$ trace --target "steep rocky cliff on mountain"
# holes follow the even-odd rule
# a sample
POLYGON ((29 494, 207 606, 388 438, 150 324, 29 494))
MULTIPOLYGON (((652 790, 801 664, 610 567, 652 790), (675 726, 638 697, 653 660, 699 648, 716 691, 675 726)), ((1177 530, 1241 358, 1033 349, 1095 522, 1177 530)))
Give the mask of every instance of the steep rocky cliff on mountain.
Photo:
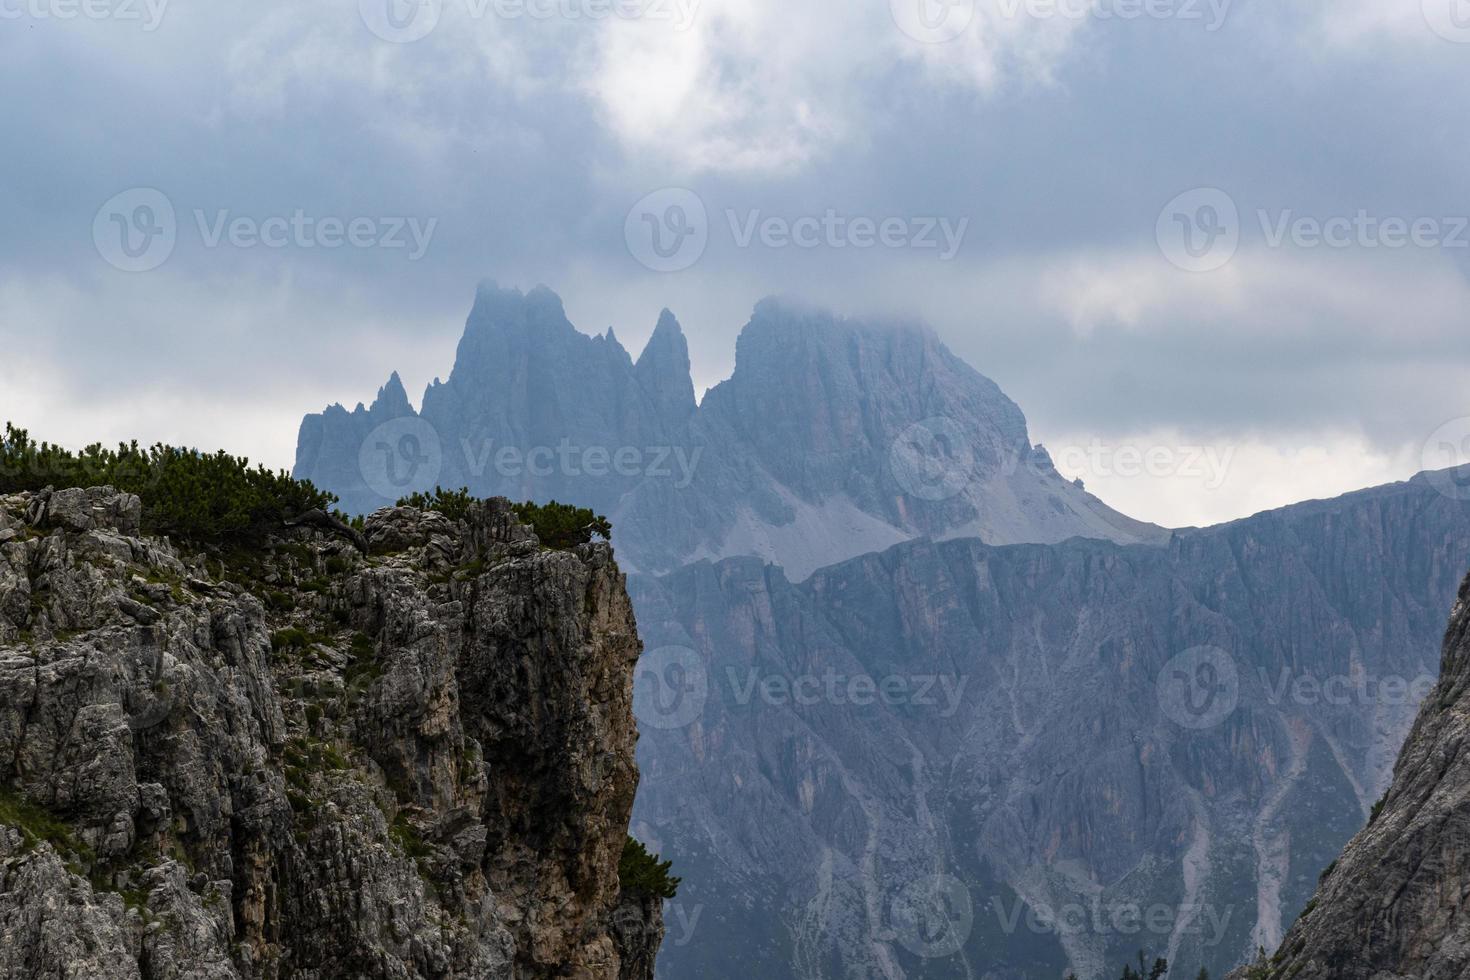
POLYGON ((1425 701, 1395 766, 1392 785, 1370 813, 1370 820, 1323 875, 1319 888, 1272 958, 1231 975, 1234 980, 1454 980, 1470 976, 1470 581, 1463 585, 1444 641, 1441 674, 1438 685, 1425 701))
MULTIPOLYGON (((1315 889, 1318 875, 1366 818, 1438 667, 1438 639, 1470 557, 1470 508, 1421 480, 1285 509, 1216 528, 1177 533, 1168 549, 1077 540, 1054 546, 913 542, 821 570, 799 585, 756 559, 733 559, 630 582, 647 647, 637 686, 644 782, 634 813, 634 834, 678 858, 688 883, 670 909, 661 976, 734 976, 724 963, 773 979, 829 976, 1055 978, 1070 967, 1082 978, 1108 978, 1141 947, 1170 960, 1175 976, 1222 975, 1261 945, 1272 948, 1315 889)), ((1457 878, 1425 901, 1459 902, 1457 878)), ((1412 851, 1437 864, 1451 853, 1412 851)), ((1453 759, 1453 740, 1434 750, 1453 759)))
POLYGON ((622 558, 640 571, 664 572, 696 559, 752 555, 780 564, 797 580, 825 565, 917 537, 978 536, 991 543, 1056 542, 1075 536, 1162 544, 1168 533, 1119 514, 1059 474, 1044 450, 1031 444, 1023 413, 998 387, 952 354, 930 330, 914 323, 853 320, 788 301, 762 300, 739 338, 734 373, 695 404, 686 342, 675 318, 666 311, 636 364, 614 335, 587 336, 571 326, 556 294, 541 286, 527 294, 486 284, 479 289, 449 380, 431 385, 415 413, 395 374, 372 405, 349 412, 339 405, 303 419, 294 474, 334 491, 350 511, 368 513, 414 490, 466 486, 477 494, 569 501, 612 517, 622 558))
POLYGON ((96 488, 0 496, 0 977, 30 980, 220 978, 649 978, 663 929, 658 901, 620 886, 619 866, 637 781, 631 683, 640 645, 622 575, 605 543, 547 551, 503 500, 473 505, 464 521, 406 508, 385 510, 366 520, 366 554, 348 537, 303 527, 274 533, 258 548, 200 555, 141 533, 139 498, 96 488))

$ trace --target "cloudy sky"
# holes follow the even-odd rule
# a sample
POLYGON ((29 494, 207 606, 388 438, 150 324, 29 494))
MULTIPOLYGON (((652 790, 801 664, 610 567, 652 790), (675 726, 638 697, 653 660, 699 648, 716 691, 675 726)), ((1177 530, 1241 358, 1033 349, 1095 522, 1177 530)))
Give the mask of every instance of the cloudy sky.
POLYGON ((957 352, 1013 395, 1060 464, 1121 510, 1166 524, 1213 523, 1279 504, 1407 477, 1470 435, 1470 0, 312 0, 227 4, 161 0, 0 0, 0 214, 0 414, 65 444, 130 437, 226 448, 289 467, 301 414, 366 399, 397 368, 413 393, 448 370, 477 279, 556 288, 583 331, 609 327, 636 353, 665 305, 685 324, 700 388, 729 374, 735 336, 760 296, 793 293, 848 312, 895 311, 925 317, 957 352))

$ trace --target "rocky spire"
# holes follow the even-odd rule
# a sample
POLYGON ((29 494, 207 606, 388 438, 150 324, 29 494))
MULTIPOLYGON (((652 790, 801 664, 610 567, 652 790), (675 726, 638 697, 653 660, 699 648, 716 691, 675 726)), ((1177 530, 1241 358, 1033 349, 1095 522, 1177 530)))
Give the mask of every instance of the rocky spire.
POLYGON ((658 408, 661 418, 670 425, 677 425, 693 413, 696 407, 687 341, 677 320, 668 309, 663 309, 653 334, 635 364, 635 376, 641 386, 658 408))

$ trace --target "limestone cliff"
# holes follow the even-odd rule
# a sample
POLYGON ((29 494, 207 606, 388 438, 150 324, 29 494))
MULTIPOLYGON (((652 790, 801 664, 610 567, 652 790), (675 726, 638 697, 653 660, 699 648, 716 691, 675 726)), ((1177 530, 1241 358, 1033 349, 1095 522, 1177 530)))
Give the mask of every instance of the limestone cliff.
POLYGON ((618 868, 637 782, 631 680, 641 648, 623 578, 605 543, 546 550, 503 500, 473 505, 464 522, 407 508, 380 511, 365 522, 366 554, 353 541, 316 529, 284 530, 255 551, 197 556, 141 533, 139 498, 98 488, 0 497, 0 978, 38 978, 648 978, 663 930, 658 902, 620 890, 618 868))
POLYGON ((1470 581, 1465 580, 1445 639, 1440 682, 1426 701, 1396 763, 1392 785, 1374 809, 1369 822, 1323 876, 1317 892, 1272 959, 1234 973, 1235 980, 1290 978, 1297 980, 1454 980, 1470 975, 1470 915, 1465 904, 1470 891, 1470 581))

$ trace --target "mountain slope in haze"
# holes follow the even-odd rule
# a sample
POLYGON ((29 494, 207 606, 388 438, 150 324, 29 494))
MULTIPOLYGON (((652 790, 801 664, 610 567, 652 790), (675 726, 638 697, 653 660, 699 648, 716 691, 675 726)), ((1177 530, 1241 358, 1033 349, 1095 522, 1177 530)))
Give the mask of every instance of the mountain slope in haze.
POLYGON ((1369 822, 1324 874, 1319 889, 1269 962, 1232 974, 1234 980, 1262 980, 1292 977, 1301 980, 1454 980, 1470 975, 1470 913, 1465 900, 1470 891, 1470 580, 1465 579, 1444 640, 1440 681, 1426 701, 1397 761, 1391 786, 1371 812, 1369 822))
POLYGON ((1177 533, 1167 549, 1079 539, 1051 546, 916 541, 821 570, 799 585, 753 558, 701 563, 663 577, 635 576, 629 583, 649 650, 639 670, 640 763, 646 776, 635 808, 634 833, 679 857, 686 888, 674 908, 659 975, 686 976, 760 976, 1057 977, 1068 964, 1082 978, 1102 977, 1141 947, 1168 958, 1179 976, 1221 975, 1259 945, 1273 948, 1333 856, 1367 815, 1436 669, 1436 639, 1470 557, 1470 509, 1419 480, 1270 512, 1217 528, 1177 533), (687 943, 676 924, 698 912, 698 928, 687 943))
POLYGON ((1022 412, 994 384, 957 359, 923 326, 844 319, 788 301, 763 300, 740 336, 733 375, 695 403, 686 342, 675 318, 666 311, 636 362, 612 334, 584 336, 567 321, 559 298, 542 286, 524 295, 487 284, 479 289, 449 380, 429 386, 420 411, 413 410, 395 374, 372 405, 349 412, 337 405, 303 420, 294 475, 334 490, 348 509, 368 513, 414 490, 466 486, 477 494, 567 501, 594 508, 613 519, 623 560, 644 571, 665 572, 693 560, 753 554, 781 565, 796 579, 828 564, 917 537, 979 536, 992 543, 1054 542, 1077 536, 1162 544, 1168 532, 1116 513, 1056 472, 1044 450, 1031 445, 1022 412))

